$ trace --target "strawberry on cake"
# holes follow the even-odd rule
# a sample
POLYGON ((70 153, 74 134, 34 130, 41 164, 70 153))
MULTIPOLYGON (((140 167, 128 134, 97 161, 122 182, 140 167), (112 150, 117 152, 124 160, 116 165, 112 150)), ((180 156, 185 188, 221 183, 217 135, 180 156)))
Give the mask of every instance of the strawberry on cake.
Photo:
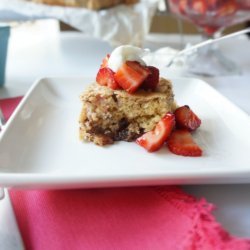
POLYGON ((192 111, 188 106, 178 107, 175 102, 172 85, 170 81, 159 76, 159 70, 155 67, 146 65, 142 58, 147 51, 140 48, 128 45, 117 47, 110 55, 106 55, 96 76, 96 82, 93 83, 81 94, 82 108, 79 121, 80 125, 80 140, 89 141, 101 146, 114 143, 114 141, 136 141, 137 144, 143 147, 150 152, 156 151, 164 145, 169 138, 171 143, 168 146, 173 153, 188 156, 200 156, 202 152, 198 145, 192 139, 191 132, 200 126, 200 120, 192 111), (173 132, 177 128, 184 133, 171 136, 173 132), (180 138, 184 139, 180 144, 180 138))

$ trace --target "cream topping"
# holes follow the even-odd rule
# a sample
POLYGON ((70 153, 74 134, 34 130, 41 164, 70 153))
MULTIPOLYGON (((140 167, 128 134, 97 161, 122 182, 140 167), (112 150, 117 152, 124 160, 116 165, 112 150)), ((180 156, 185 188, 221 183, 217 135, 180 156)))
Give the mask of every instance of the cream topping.
POLYGON ((115 72, 127 61, 136 61, 142 64, 142 65, 146 65, 146 64, 142 58, 144 56, 149 53, 149 50, 148 49, 144 49, 137 47, 129 45, 122 45, 124 46, 120 46, 113 50, 108 61, 108 67, 114 71, 115 72))

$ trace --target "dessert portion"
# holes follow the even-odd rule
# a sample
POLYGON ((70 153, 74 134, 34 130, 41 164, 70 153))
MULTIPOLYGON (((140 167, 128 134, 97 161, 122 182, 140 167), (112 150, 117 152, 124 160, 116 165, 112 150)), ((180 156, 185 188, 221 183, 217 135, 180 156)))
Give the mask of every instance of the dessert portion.
POLYGON ((34 2, 41 3, 51 5, 58 5, 63 6, 78 7, 87 8, 89 9, 98 10, 115 6, 119 4, 133 4, 138 2, 138 0, 29 0, 34 2))
POLYGON ((92 141, 99 145, 111 144, 115 141, 133 141, 139 137, 140 135, 153 129, 157 122, 168 112, 173 112, 176 107, 173 94, 171 82, 165 79, 161 78, 157 87, 154 92, 151 91, 139 90, 134 94, 130 94, 123 90, 114 90, 108 87, 99 85, 98 83, 92 83, 80 97, 83 104, 82 111, 80 117, 80 137, 85 140, 92 141))
POLYGON ((89 141, 101 146, 112 144, 116 141, 134 141, 149 152, 153 152, 158 150, 166 143, 170 151, 176 154, 187 156, 200 156, 202 151, 192 138, 191 132, 195 131, 200 126, 201 121, 193 111, 187 106, 177 107, 174 98, 173 88, 170 81, 159 76, 159 70, 152 66, 148 66, 143 60, 143 56, 147 51, 133 46, 125 45, 117 48, 109 55, 104 58, 96 77, 96 82, 90 84, 80 97, 82 104, 82 108, 79 121, 80 127, 80 139, 84 141, 89 141))
POLYGON ((112 144, 115 141, 133 141, 144 133, 153 129, 157 122, 168 112, 173 112, 176 107, 171 83, 168 79, 159 78, 159 71, 157 68, 146 66, 141 58, 145 51, 139 48, 131 46, 122 46, 115 49, 112 54, 104 59, 100 69, 97 74, 96 79, 97 82, 90 85, 81 96, 83 105, 80 117, 80 135, 81 139, 94 142, 98 145, 112 144))

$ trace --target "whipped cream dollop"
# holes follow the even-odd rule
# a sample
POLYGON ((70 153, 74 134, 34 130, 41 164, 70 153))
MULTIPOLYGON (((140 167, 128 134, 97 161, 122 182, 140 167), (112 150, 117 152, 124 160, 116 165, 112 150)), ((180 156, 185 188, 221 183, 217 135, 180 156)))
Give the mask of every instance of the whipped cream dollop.
POLYGON ((141 58, 146 55, 150 52, 148 49, 144 49, 137 47, 129 45, 122 45, 113 50, 108 61, 108 67, 114 71, 115 72, 127 61, 136 61, 142 64, 142 65, 146 65, 145 61, 141 58))

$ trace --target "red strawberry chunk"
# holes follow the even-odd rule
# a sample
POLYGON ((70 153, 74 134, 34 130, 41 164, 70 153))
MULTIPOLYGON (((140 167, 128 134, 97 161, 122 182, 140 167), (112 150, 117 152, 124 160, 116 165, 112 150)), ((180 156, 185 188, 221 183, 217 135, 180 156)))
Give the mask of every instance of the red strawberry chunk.
POLYGON ((115 90, 120 88, 118 84, 115 80, 114 76, 114 72, 109 68, 105 67, 107 68, 100 68, 97 74, 96 78, 96 82, 101 85, 104 86, 106 86, 114 90, 115 90))
POLYGON ((198 128, 201 124, 201 121, 196 114, 192 111, 188 105, 186 105, 176 109, 174 113, 175 114, 176 122, 176 126, 179 128, 187 129, 191 131, 193 131, 198 128))
POLYGON ((132 61, 127 61, 121 66, 115 74, 114 77, 117 83, 125 90, 129 93, 131 94, 135 92, 146 78, 147 78, 150 73, 149 69, 146 67, 141 65, 140 63, 132 61))
POLYGON ((206 12, 207 8, 207 6, 205 0, 193 0, 192 5, 192 9, 200 14, 204 14, 206 12))
POLYGON ((141 86, 143 89, 147 90, 151 89, 149 90, 155 90, 159 82, 159 69, 155 67, 151 66, 146 67, 150 70, 150 73, 147 78, 146 78, 141 86))
POLYGON ((111 54, 107 54, 105 58, 102 60, 102 64, 101 64, 100 68, 103 68, 108 67, 108 62, 110 55, 111 54))
POLYGON ((173 114, 171 113, 167 113, 156 125, 154 129, 144 134, 136 140, 136 143, 143 147, 149 152, 153 152, 159 150, 167 139, 172 131, 175 125, 175 118, 173 114))
POLYGON ((222 4, 221 8, 219 10, 219 16, 226 16, 234 14, 237 9, 237 7, 238 7, 236 2, 232 1, 229 1, 229 2, 222 4))
POLYGON ((188 1, 186 0, 180 0, 179 3, 179 12, 182 14, 187 14, 185 13, 189 10, 187 10, 188 6, 188 1))
POLYGON ((177 155, 187 156, 191 156, 195 157, 203 155, 202 154, 202 150, 195 142, 192 137, 191 133, 187 130, 175 130, 168 139, 167 144, 168 147, 171 152, 177 155))

